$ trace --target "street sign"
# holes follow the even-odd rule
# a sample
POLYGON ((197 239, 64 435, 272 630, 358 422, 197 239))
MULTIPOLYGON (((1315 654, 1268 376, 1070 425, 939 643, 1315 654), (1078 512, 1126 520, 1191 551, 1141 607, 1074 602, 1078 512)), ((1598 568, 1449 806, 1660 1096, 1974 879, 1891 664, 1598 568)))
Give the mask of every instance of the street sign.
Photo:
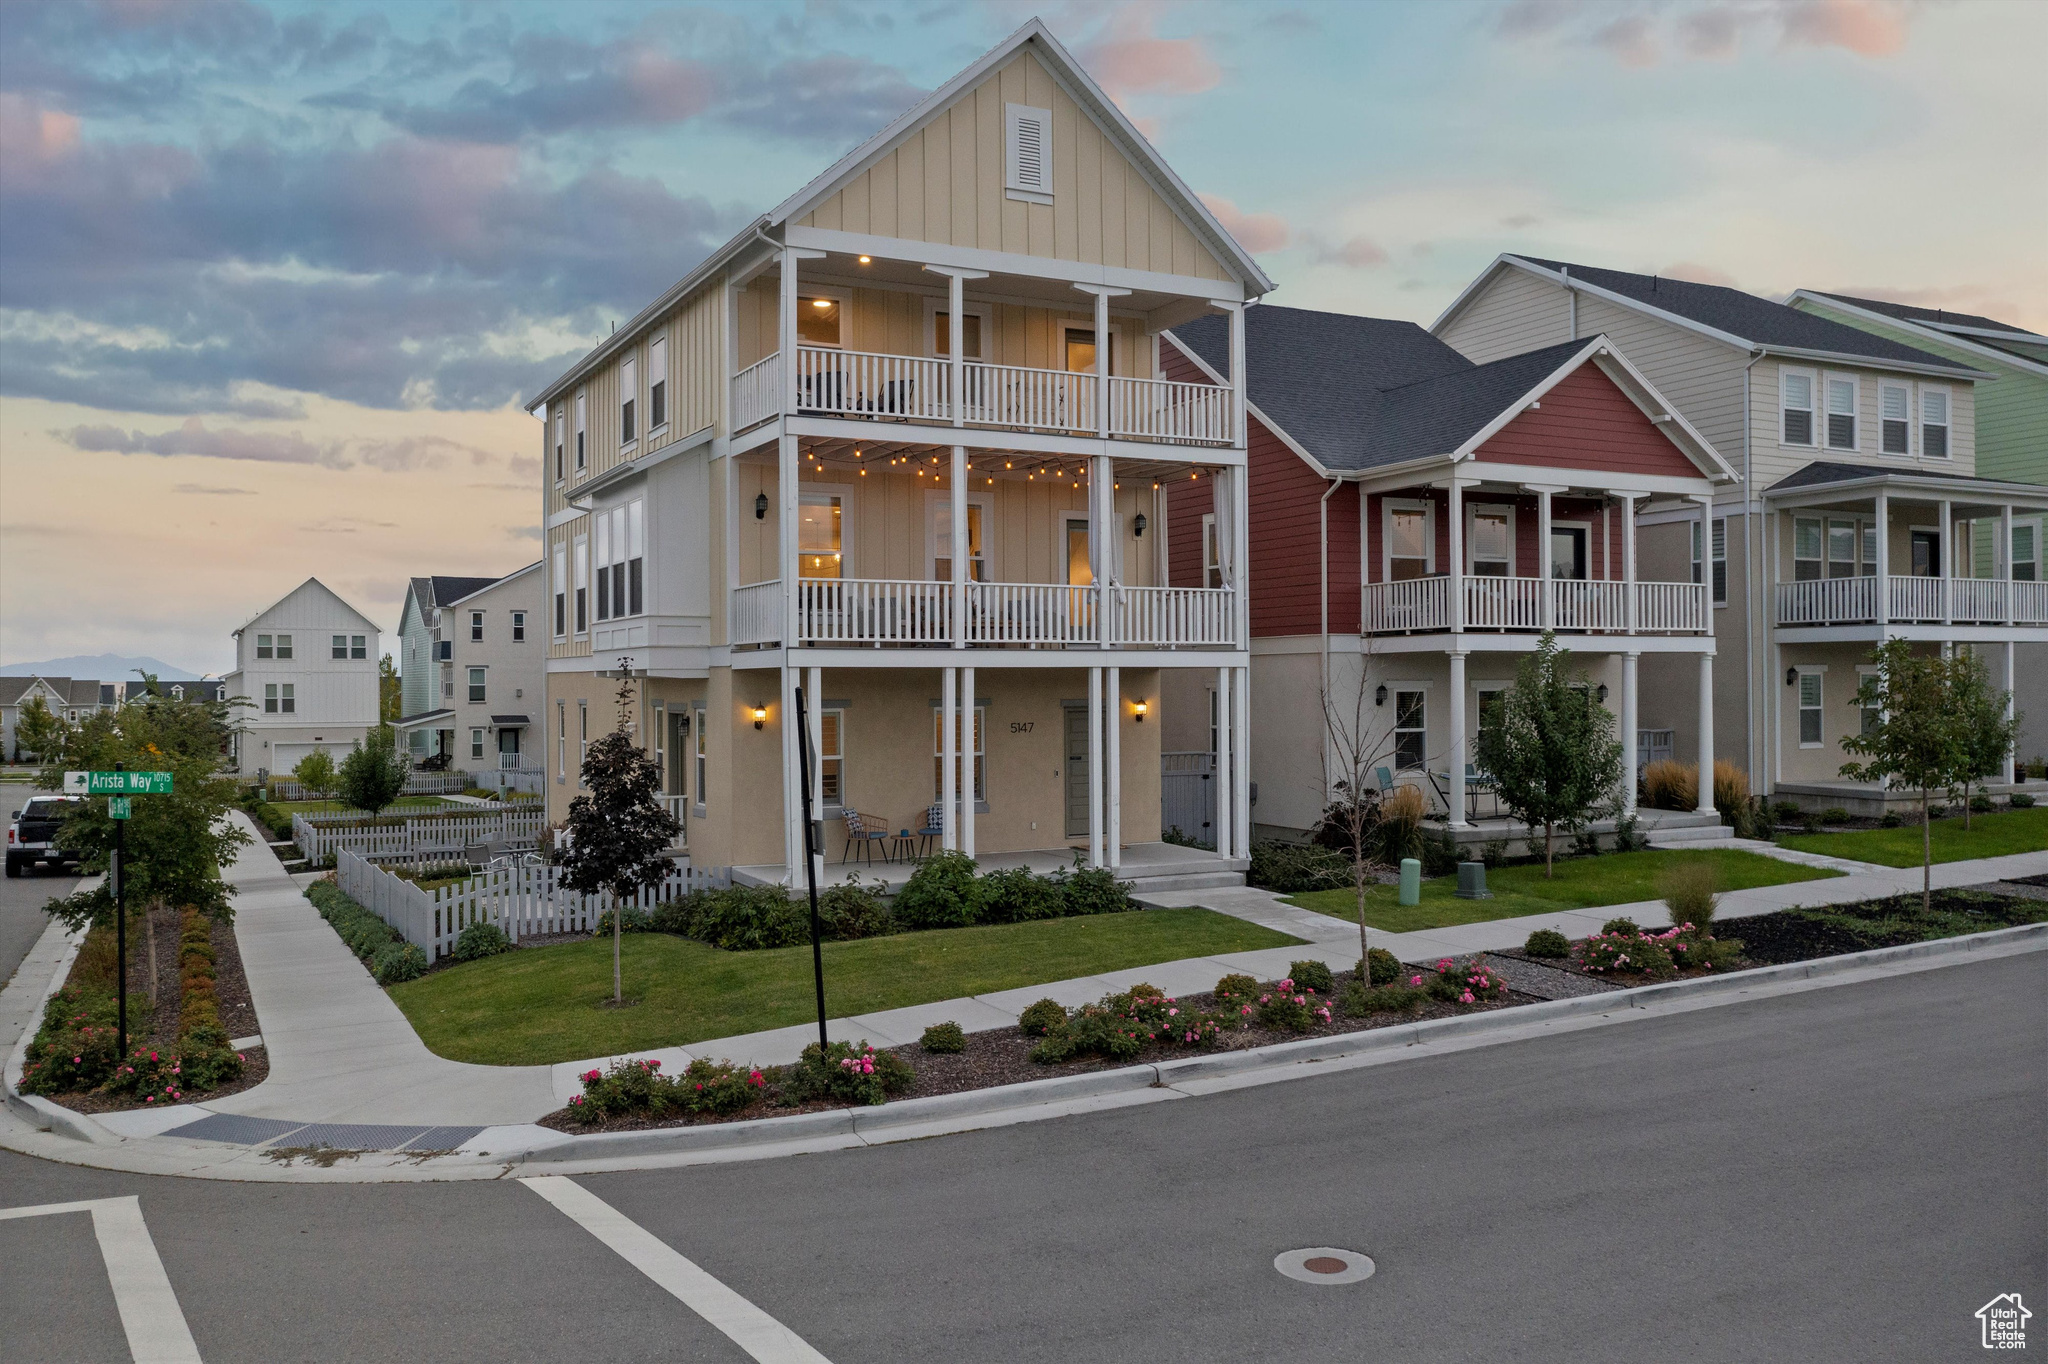
POLYGON ((131 816, 131 801, 129 797, 110 797, 108 804, 108 810, 109 818, 115 820, 128 820, 131 816))
POLYGON ((64 793, 75 795, 171 794, 173 790, 173 776, 172 772, 122 771, 66 771, 64 778, 64 793))

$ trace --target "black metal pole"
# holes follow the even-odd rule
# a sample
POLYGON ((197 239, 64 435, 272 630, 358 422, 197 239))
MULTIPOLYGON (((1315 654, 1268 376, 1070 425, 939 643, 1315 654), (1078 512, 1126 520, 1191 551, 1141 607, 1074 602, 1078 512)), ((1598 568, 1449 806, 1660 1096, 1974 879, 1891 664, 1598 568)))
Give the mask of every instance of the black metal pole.
MULTIPOLYGON (((117 975, 117 1049, 120 1063, 125 1063, 128 1054, 126 1009, 128 960, 126 952, 125 909, 125 820, 116 821, 116 844, 114 863, 118 970, 117 975)), ((115 762, 114 771, 125 771, 125 762, 115 762)))
POLYGON ((822 1053, 828 1046, 825 997, 822 966, 822 928, 819 908, 815 861, 817 831, 813 820, 811 770, 812 762, 804 690, 798 686, 795 696, 802 794, 801 800, 804 834, 805 871, 809 897, 810 921, 820 1048, 822 1053))

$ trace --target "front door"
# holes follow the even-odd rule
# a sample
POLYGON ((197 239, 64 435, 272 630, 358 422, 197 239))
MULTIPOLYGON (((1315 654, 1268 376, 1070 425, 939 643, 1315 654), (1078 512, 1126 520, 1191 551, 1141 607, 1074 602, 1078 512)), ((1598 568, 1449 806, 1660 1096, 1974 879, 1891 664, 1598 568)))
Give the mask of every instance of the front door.
POLYGON ((1912 575, 1920 577, 1935 577, 1941 575, 1940 556, 1940 537, 1938 531, 1913 530, 1911 537, 1912 575))
POLYGON ((516 759, 520 752, 521 729, 502 726, 498 731, 498 750, 502 757, 508 755, 516 761, 509 763, 500 763, 505 766, 517 766, 516 759))
POLYGON ((1090 768, 1088 710, 1085 706, 1064 707, 1065 745, 1065 838, 1086 837, 1090 831, 1089 808, 1090 768))
POLYGON ((1555 579, 1584 580, 1588 575, 1588 531, 1586 527, 1574 526, 1553 526, 1551 534, 1551 555, 1550 576, 1555 579))

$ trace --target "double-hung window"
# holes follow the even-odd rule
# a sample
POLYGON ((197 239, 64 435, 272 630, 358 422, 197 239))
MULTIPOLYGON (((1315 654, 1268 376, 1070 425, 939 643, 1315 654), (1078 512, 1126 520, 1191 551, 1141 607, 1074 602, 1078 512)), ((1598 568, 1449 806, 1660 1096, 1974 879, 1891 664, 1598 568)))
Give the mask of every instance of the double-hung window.
POLYGON ((1799 740, 1802 748, 1822 746, 1823 740, 1823 674, 1816 671, 1799 671, 1798 676, 1798 706, 1799 740))
POLYGON ((1386 508, 1385 531, 1387 579, 1393 581, 1421 578, 1429 574, 1432 554, 1430 509, 1425 503, 1396 504, 1389 501, 1386 508))
POLYGON ((597 514, 594 523, 597 580, 597 619, 604 620, 642 614, 644 607, 644 499, 639 499, 597 514))
POLYGON ((1424 767, 1427 753, 1426 732, 1426 694, 1422 689, 1404 690, 1395 691, 1395 716, 1393 732, 1395 765, 1398 770, 1416 770, 1424 767))
POLYGON ((256 657, 260 659, 270 659, 274 657, 274 636, 267 634, 258 634, 256 642, 256 657))
POLYGON ((512 611, 511 617, 512 642, 524 642, 526 637, 526 611, 512 611))
POLYGON ((278 713, 279 706, 278 683, 265 684, 264 703, 264 711, 271 714, 278 713))
POLYGON ((567 550, 557 546, 553 556, 553 634, 558 639, 565 638, 567 631, 567 604, 569 588, 567 573, 567 550))
POLYGON ((1793 545, 1795 581, 1818 580, 1824 576, 1824 548, 1823 523, 1820 518, 1795 517, 1793 545))
POLYGON ((557 701, 558 736, 558 768, 557 777, 558 785, 566 781, 566 701, 557 701))
POLYGON ((588 632, 588 605, 589 545, 587 536, 578 536, 574 543, 574 628, 578 637, 588 632))
POLYGON ((1854 377, 1831 375, 1826 378, 1826 443, 1829 450, 1855 450, 1857 446, 1857 409, 1858 383, 1854 377))
MULTIPOLYGON (((985 728, 985 708, 976 705, 973 715, 971 751, 972 765, 972 795, 976 802, 986 801, 984 732, 985 728)), ((940 709, 934 708, 934 801, 940 800, 943 788, 945 727, 940 709)), ((970 755, 966 743, 966 735, 963 731, 958 737, 962 741, 957 757, 963 761, 970 755)), ((964 786, 965 771, 958 773, 964 786)))
POLYGON ((694 802, 700 813, 706 805, 708 766, 708 726, 706 720, 707 711, 704 705, 699 704, 693 708, 693 784, 694 802))
POLYGON ((1947 389, 1926 388, 1921 391, 1921 455, 1931 458, 1947 458, 1950 454, 1950 395, 1947 389))
POLYGON ((276 658, 282 660, 294 658, 293 647, 293 637, 288 634, 281 634, 276 637, 276 658))
POLYGON ((1787 370, 1781 372, 1781 443, 1788 445, 1809 446, 1814 445, 1814 376, 1809 372, 1787 370))
POLYGON ((1860 574, 1864 576, 1875 576, 1877 571, 1878 527, 1874 521, 1862 521, 1860 525, 1861 556, 1860 574))
POLYGON ((288 714, 295 713, 295 684, 287 683, 279 684, 271 683, 265 685, 264 709, 266 713, 279 714, 288 714))
POLYGON ((1726 606, 1728 598, 1727 575, 1727 517, 1711 518, 1710 528, 1705 534, 1704 546, 1702 521, 1691 522, 1691 554, 1692 580, 1695 584, 1711 580, 1711 600, 1715 606, 1726 606))
POLYGON ((635 357, 629 356, 621 364, 620 379, 620 442, 622 446, 633 444, 637 437, 635 422, 635 397, 637 390, 637 362, 635 357))
POLYGON ((1201 524, 1203 563, 1203 586, 1212 589, 1222 588, 1223 584, 1218 533, 1215 514, 1204 514, 1201 524))
POLYGON ((2010 554, 2011 578, 2020 581, 2039 581, 2040 536, 2041 522, 2015 522, 2012 527, 2010 554))
POLYGON ((574 463, 575 469, 580 472, 586 468, 587 460, 586 428, 587 424, 587 395, 579 392, 575 398, 574 463))
POLYGON ((1854 520, 1830 518, 1827 523, 1827 561, 1826 576, 1830 578, 1845 578, 1857 576, 1858 525, 1854 520))
POLYGON ((648 394, 647 426, 650 433, 663 428, 668 422, 666 383, 666 337, 657 337, 650 344, 648 352, 649 387, 648 394))
POLYGON ((350 659, 365 659, 367 655, 367 643, 366 636, 353 634, 350 638, 350 659))
POLYGON ((481 642, 484 638, 484 611, 470 611, 470 642, 481 642))
MULTIPOLYGON (((805 492, 800 497, 798 537, 799 561, 799 576, 803 578, 837 579, 843 576, 843 498, 837 493, 805 492)), ((950 514, 950 503, 943 503, 941 515, 944 520, 950 514)), ((949 571, 939 578, 945 580, 951 576, 949 571)))
POLYGON ((844 787, 844 710, 828 709, 820 712, 818 753, 822 801, 827 806, 843 806, 845 802, 844 787))
POLYGON ((348 639, 346 635, 332 635, 331 646, 331 658, 339 660, 344 660, 349 656, 348 639))
POLYGON ((554 479, 560 483, 565 477, 565 434, 566 416, 562 409, 557 408, 554 414, 554 479))
POLYGON ((485 755, 485 730, 481 728, 471 728, 471 747, 470 758, 475 759, 482 759, 485 755))
POLYGON ((579 786, 581 782, 581 774, 583 765, 587 758, 589 726, 588 701, 579 701, 579 786))
POLYGON ((1909 455, 1911 451, 1911 390, 1905 385, 1886 382, 1880 384, 1880 450, 1886 455, 1909 455))
POLYGON ((466 670, 468 675, 467 688, 468 700, 472 703, 481 703, 485 701, 487 688, 486 684, 487 670, 483 667, 470 667, 466 670))
MULTIPOLYGON (((1877 730, 1883 723, 1883 711, 1880 707, 1868 705, 1859 705, 1859 728, 1860 734, 1867 737, 1877 730)), ((1861 694, 1861 684, 1868 680, 1875 670, 1859 666, 1858 671, 1859 695, 1861 694)))
MULTIPOLYGON (((1474 576, 1512 577, 1512 508, 1500 506, 1474 506, 1471 511, 1467 538, 1470 560, 1468 571, 1474 576)), ((1695 534, 1695 555, 1697 559, 1697 538, 1695 534)))

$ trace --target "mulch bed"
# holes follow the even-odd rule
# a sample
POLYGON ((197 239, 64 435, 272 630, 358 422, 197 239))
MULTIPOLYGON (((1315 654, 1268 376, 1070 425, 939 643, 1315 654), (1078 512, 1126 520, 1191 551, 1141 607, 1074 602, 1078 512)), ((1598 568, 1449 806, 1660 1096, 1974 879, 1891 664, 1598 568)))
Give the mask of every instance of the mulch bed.
MULTIPOLYGON (((911 1065, 916 1077, 911 1087, 894 1101, 970 1091, 1067 1075, 1094 1072, 1264 1046, 1280 1042, 1359 1032, 1462 1014, 1493 1011, 1541 1001, 1536 997, 1511 990, 1506 1002, 1468 1007, 1429 1001, 1415 1009, 1353 1017, 1335 1007, 1333 1020, 1299 1033, 1256 1025, 1226 1033, 1217 1046, 1204 1050, 1153 1045, 1127 1061, 1090 1057, 1050 1064, 1033 1062, 1029 1054, 1038 1041, 1011 1027, 968 1034, 963 1053, 927 1053, 916 1043, 891 1049, 911 1065)), ((617 1119, 597 1125, 577 1121, 565 1107, 538 1120, 540 1126, 577 1134, 691 1126, 776 1117, 852 1106, 839 1101, 822 1101, 791 1108, 764 1102, 728 1116, 617 1119)), ((1197 1012, 1215 1009, 1213 994, 1175 996, 1175 1001, 1197 1012)), ((1351 975, 1339 975, 1338 1001, 1351 975)), ((1412 969, 1434 972, 1434 963, 1412 969)))

